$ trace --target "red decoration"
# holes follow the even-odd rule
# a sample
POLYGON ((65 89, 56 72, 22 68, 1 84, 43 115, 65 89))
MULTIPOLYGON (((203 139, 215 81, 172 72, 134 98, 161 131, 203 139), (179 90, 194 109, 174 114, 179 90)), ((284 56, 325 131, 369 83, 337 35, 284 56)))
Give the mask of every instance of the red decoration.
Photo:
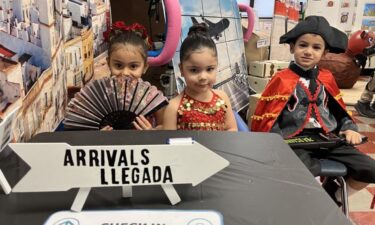
POLYGON ((213 92, 213 98, 208 102, 202 102, 195 99, 185 94, 181 100, 177 113, 177 129, 180 130, 225 130, 225 118, 227 107, 224 100, 220 98, 217 94, 213 92))
POLYGON ((104 32, 103 31, 104 40, 107 42, 109 42, 112 34, 113 36, 119 32, 133 32, 137 33, 145 40, 146 40, 150 47, 152 44, 151 40, 148 35, 147 32, 146 28, 142 25, 138 23, 135 23, 128 26, 122 21, 115 21, 117 22, 113 23, 110 29, 104 32))

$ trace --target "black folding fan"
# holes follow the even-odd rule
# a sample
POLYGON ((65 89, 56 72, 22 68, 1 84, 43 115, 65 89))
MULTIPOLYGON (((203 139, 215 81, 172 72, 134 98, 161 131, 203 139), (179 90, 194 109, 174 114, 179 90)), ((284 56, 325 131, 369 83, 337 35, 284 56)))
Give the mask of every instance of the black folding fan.
POLYGON ((101 79, 94 80, 81 89, 69 103, 67 107, 64 123, 65 129, 75 130, 86 129, 93 129, 98 130, 108 125, 116 129, 133 129, 132 123, 138 115, 148 116, 162 107, 167 104, 167 99, 162 92, 148 82, 131 78, 127 76, 112 76, 101 79))

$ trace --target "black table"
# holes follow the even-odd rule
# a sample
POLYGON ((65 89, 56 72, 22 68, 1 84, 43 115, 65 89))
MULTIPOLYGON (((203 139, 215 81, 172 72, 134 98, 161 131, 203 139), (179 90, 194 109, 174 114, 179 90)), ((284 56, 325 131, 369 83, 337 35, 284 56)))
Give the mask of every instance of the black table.
MULTIPOLYGON (((40 134, 33 138, 30 142, 66 142, 75 145, 165 144, 168 138, 177 137, 190 137, 209 148, 213 151, 230 161, 231 165, 195 187, 188 185, 174 185, 182 200, 179 204, 172 206, 160 186, 153 186, 133 187, 133 197, 128 199, 121 198, 121 188, 117 187, 103 188, 93 188, 82 210, 119 209, 204 209, 217 210, 223 214, 225 225, 307 225, 311 224, 328 225, 350 225, 350 223, 292 151, 278 135, 262 133, 230 132, 193 132, 171 131, 113 131, 109 132, 72 131, 40 134)), ((15 225, 24 225, 42 224, 52 213, 62 210, 69 210, 77 192, 77 188, 66 192, 22 193, 0 194, 0 224, 15 225)), ((28 169, 27 165, 7 147, 0 156, 0 166, 12 187, 28 169)))

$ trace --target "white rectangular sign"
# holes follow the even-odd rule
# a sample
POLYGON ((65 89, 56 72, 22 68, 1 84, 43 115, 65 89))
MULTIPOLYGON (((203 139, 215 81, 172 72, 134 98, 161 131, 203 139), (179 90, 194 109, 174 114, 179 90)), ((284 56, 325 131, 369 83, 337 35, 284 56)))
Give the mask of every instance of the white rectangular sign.
POLYGON ((224 225, 222 216, 219 212, 202 210, 197 211, 193 210, 120 210, 118 211, 86 211, 78 213, 63 211, 55 213, 46 221, 45 225, 224 225))

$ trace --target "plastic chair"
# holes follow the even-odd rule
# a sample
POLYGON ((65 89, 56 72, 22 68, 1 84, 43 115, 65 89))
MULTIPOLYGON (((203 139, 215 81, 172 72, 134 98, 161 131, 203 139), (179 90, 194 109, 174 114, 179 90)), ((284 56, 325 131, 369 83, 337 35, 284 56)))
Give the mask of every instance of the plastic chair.
MULTIPOLYGON (((324 177, 323 184, 323 189, 327 182, 331 180, 336 180, 341 188, 342 210, 346 217, 350 216, 349 215, 348 197, 347 192, 347 186, 346 182, 344 178, 347 174, 347 167, 343 164, 339 162, 332 160, 324 159, 320 160, 321 167, 321 171, 318 176, 324 177)), ((329 141, 325 140, 321 141, 316 141, 314 144, 314 148, 330 148, 333 140, 335 145, 341 145, 347 142, 344 137, 339 137, 339 140, 333 139, 329 141), (329 144, 329 146, 326 145, 329 144)), ((312 146, 307 143, 303 146, 301 142, 298 148, 302 148, 307 149, 312 146)), ((362 142, 359 144, 362 144, 368 141, 368 136, 362 136, 362 142)), ((375 196, 370 207, 375 205, 375 196)), ((293 147, 291 144, 290 146, 292 149, 293 147)), ((330 139, 332 138, 327 138, 330 139)))
POLYGON ((247 125, 243 120, 239 114, 235 111, 233 109, 233 111, 236 121, 239 133, 240 132, 249 132, 249 129, 247 125))
POLYGON ((321 161, 320 159, 321 165, 321 173, 318 175, 325 177, 323 183, 323 188, 325 184, 329 179, 333 179, 336 180, 341 188, 342 210, 344 214, 348 217, 349 216, 348 211, 349 213, 348 204, 347 185, 344 178, 347 174, 347 167, 343 164, 334 160, 322 159, 321 161))

